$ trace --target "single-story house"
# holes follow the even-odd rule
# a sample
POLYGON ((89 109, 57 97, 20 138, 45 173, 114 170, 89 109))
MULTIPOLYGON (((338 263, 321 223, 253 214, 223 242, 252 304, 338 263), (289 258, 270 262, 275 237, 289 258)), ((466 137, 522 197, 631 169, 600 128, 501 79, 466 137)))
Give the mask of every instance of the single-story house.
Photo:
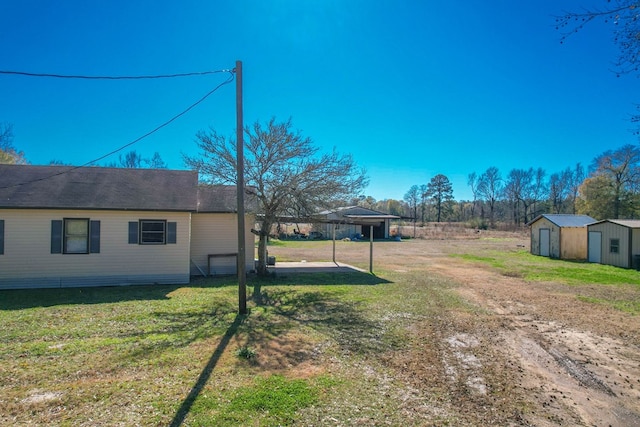
POLYGON ((530 225, 530 252, 535 255, 545 256, 560 259, 583 260, 587 259, 587 225, 596 222, 595 218, 585 215, 559 214, 542 214, 535 218, 526 225, 530 225))
MULTIPOLYGON (((199 185, 197 172, 162 169, 140 169, 54 166, 0 165, 0 289, 146 284, 188 284, 191 275, 234 273, 237 269, 237 224, 235 187, 199 185)), ((254 215, 248 215, 246 221, 246 271, 254 269, 254 236, 250 231, 254 215)))
POLYGON ((609 219, 596 222, 588 226, 588 261, 598 263, 626 268, 639 268, 638 262, 640 262, 640 220, 609 219))
POLYGON ((390 232, 390 220, 400 218, 397 216, 387 214, 359 206, 352 206, 323 211, 313 218, 320 224, 322 233, 326 237, 332 238, 335 229, 335 239, 352 238, 355 236, 360 236, 365 239, 370 239, 371 227, 373 225, 373 238, 378 239, 389 238, 390 232))

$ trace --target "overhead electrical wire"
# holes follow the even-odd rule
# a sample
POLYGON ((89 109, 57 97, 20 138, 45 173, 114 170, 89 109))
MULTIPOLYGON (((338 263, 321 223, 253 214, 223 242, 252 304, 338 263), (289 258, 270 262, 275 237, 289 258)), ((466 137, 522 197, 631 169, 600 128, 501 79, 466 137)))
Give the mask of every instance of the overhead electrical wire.
POLYGON ((207 75, 228 72, 232 72, 233 70, 224 69, 220 70, 197 72, 182 73, 159 75, 120 76, 102 76, 80 75, 70 75, 47 73, 35 73, 22 71, 4 70, 0 70, 0 74, 25 76, 30 77, 43 77, 67 79, 79 79, 102 80, 130 80, 153 79, 187 77, 207 75))
POLYGON ((78 166, 73 166, 63 171, 47 176, 33 180, 6 186, 0 186, 0 189, 4 189, 22 186, 60 176, 78 169, 91 166, 91 165, 131 146, 160 130, 187 113, 201 103, 221 87, 230 83, 234 80, 235 73, 235 69, 216 71, 215 73, 228 71, 229 75, 228 78, 188 107, 168 120, 164 122, 152 130, 124 145, 104 155, 78 166))

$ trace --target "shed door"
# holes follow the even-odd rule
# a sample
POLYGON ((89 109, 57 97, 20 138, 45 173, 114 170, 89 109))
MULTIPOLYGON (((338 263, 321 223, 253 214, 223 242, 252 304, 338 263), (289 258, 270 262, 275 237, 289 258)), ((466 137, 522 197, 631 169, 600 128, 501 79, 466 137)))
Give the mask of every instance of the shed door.
POLYGON ((550 254, 550 231, 551 230, 543 228, 539 230, 540 234, 540 255, 548 257, 550 254))
POLYGON ((590 231, 588 234, 588 261, 594 263, 601 263, 601 232, 590 231))

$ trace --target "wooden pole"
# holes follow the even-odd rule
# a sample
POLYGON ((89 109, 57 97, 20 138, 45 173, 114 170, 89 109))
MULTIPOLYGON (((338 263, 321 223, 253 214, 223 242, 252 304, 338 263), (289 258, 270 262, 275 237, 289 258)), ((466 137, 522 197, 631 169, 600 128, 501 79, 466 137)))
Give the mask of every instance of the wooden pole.
POLYGON ((236 75, 236 112, 237 126, 236 130, 237 148, 237 220, 238 248, 237 263, 238 285, 239 307, 238 312, 242 315, 247 314, 246 281, 246 275, 245 220, 244 193, 244 173, 243 110, 242 75, 242 61, 236 61, 235 73, 236 75))

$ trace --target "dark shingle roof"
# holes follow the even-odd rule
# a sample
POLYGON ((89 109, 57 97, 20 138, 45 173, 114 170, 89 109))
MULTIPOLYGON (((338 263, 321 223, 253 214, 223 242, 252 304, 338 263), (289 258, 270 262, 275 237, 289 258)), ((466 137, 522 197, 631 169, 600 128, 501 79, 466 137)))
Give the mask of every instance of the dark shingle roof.
POLYGON ((162 169, 141 169, 86 167, 77 168, 62 166, 4 165, 0 166, 0 208, 43 208, 68 209, 148 210, 187 211, 196 211, 198 177, 197 172, 162 169))
MULTIPOLYGON (((235 185, 221 185, 201 184, 198 189, 198 199, 197 212, 202 213, 233 213, 237 212, 237 200, 236 198, 237 190, 235 185)), ((257 212, 257 200, 252 191, 245 191, 244 198, 245 213, 257 212)), ((252 187, 247 187, 248 190, 252 187)))
POLYGON ((198 198, 197 211, 202 213, 209 212, 237 212, 236 190, 236 186, 216 185, 201 185, 198 190, 198 198))

